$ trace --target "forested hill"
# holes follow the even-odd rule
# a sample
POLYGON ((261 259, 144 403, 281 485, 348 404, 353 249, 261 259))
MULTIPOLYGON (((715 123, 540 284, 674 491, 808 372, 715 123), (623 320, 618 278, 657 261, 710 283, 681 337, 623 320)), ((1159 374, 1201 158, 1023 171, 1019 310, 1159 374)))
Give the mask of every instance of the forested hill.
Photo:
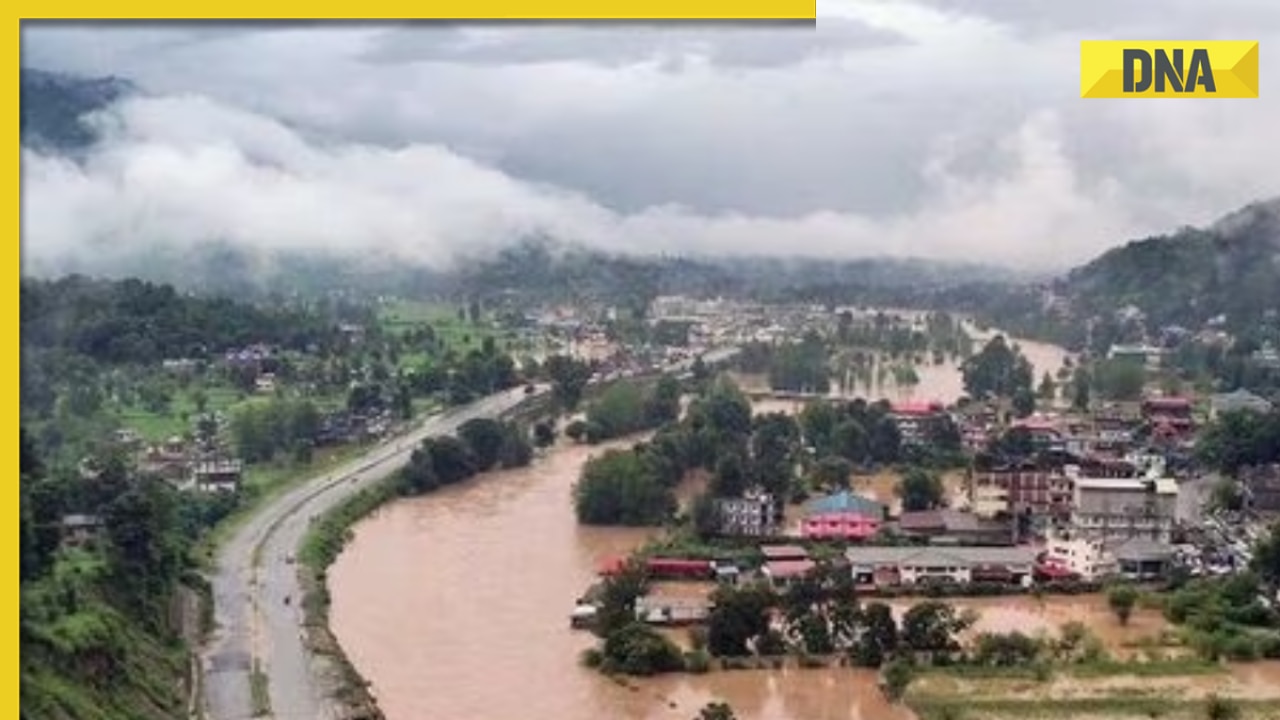
POLYGON ((1266 313, 1280 309, 1280 197, 1246 206, 1205 229, 1186 229, 1173 234, 1134 241, 1106 253, 1072 272, 1059 284, 1059 289, 1077 315, 1095 315, 1131 304, 1144 312, 1150 326, 1178 325, 1194 327, 1218 315, 1225 315, 1229 327, 1243 329, 1260 321, 1266 313))
POLYGON ((61 151, 75 151, 92 144, 96 138, 91 127, 82 121, 85 115, 105 107, 136 90, 132 83, 118 78, 86 78, 22 67, 20 78, 20 132, 22 145, 46 150, 61 151))

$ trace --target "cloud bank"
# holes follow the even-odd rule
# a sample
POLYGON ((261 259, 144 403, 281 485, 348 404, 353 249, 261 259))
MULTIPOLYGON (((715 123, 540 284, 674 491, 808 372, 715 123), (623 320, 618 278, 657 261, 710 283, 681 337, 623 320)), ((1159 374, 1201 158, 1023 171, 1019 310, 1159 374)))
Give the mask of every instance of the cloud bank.
POLYGON ((1078 99, 1078 41, 1109 36, 1091 17, 1115 15, 1117 32, 1140 29, 1154 36, 1280 37, 1280 27, 1267 3, 1232 0, 1230 14, 1189 5, 1181 17, 1064 6, 1032 19, 1015 3, 924 2, 820 6, 819 28, 466 27, 422 25, 32 26, 24 31, 25 63, 50 69, 130 77, 150 92, 100 116, 105 141, 81 164, 24 153, 24 252, 44 260, 129 246, 222 240, 259 247, 381 251, 435 265, 536 233, 622 252, 801 255, 844 258, 879 255, 989 261, 1033 269, 1061 268, 1133 237, 1201 223, 1280 188, 1280 171, 1267 152, 1280 112, 1274 93, 1249 101, 1086 101, 1078 99))

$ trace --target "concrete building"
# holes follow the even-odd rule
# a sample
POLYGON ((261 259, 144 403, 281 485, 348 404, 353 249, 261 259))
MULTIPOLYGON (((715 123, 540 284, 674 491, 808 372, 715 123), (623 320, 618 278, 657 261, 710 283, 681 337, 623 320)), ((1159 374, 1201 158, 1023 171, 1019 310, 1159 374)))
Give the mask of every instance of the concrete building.
POLYGON ((1115 559, 1107 550, 1105 543, 1099 540, 1079 538, 1052 537, 1047 540, 1044 551, 1044 563, 1065 568, 1083 580, 1090 581, 1099 579, 1115 573, 1116 565, 1115 559))
POLYGON ((195 461, 192 465, 192 475, 193 483, 196 489, 203 492, 233 492, 239 489, 243 474, 243 465, 239 459, 214 458, 195 461))
MULTIPOLYGON (((1073 508, 1068 527, 1071 537, 1105 541, 1116 541, 1142 537, 1166 543, 1170 541, 1177 510, 1178 487, 1174 479, 1145 477, 1133 478, 1094 478, 1073 476, 1073 508)), ((1068 467, 1069 477, 1074 468, 1068 467)))
POLYGON ((717 498, 715 504, 721 534, 728 536, 744 536, 759 537, 776 535, 780 532, 782 508, 770 494, 755 493, 741 498, 717 498))
POLYGON ((1141 581, 1155 580, 1165 577, 1170 570, 1175 554, 1173 548, 1168 543, 1153 540, 1143 537, 1133 537, 1111 546, 1110 553, 1115 559, 1118 573, 1127 579, 1141 581))
POLYGON ((1072 493, 1072 484, 1070 479, 1060 473, 1030 469, 1012 469, 1000 471, 975 473, 970 489, 971 501, 976 513, 985 514, 982 510, 1018 514, 1029 512, 1036 517, 1068 517, 1071 511, 1072 493))
POLYGON ((1015 584, 1029 584, 1035 567, 1035 551, 1022 547, 987 547, 965 546, 941 547, 905 547, 867 546, 848 549, 845 554, 856 584, 882 586, 946 583, 996 582, 1015 584))
POLYGON ((925 442, 932 424, 940 422, 946 418, 945 408, 941 402, 935 401, 926 402, 896 403, 891 406, 890 416, 896 425, 901 437, 901 443, 905 445, 920 444, 925 442))

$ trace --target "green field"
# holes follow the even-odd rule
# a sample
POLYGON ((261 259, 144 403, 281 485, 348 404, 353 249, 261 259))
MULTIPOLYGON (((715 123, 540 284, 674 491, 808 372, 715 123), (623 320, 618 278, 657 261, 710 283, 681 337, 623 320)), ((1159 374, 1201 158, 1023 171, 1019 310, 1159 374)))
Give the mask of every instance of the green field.
MULTIPOLYGON (((401 332, 429 326, 445 347, 461 354, 481 347, 485 338, 492 336, 500 349, 508 350, 507 343, 515 340, 513 334, 483 322, 478 325, 458 316, 460 306, 448 304, 396 299, 381 308, 378 316, 380 324, 386 329, 395 332, 401 332)), ((426 355, 419 353, 407 353, 402 359, 402 364, 426 359, 426 355)))
MULTIPOLYGON (((195 389, 176 391, 167 413, 157 413, 138 404, 117 407, 117 416, 123 426, 134 429, 147 440, 153 442, 162 441, 173 436, 180 436, 191 429, 191 423, 198 413, 195 398, 195 389)), ((205 412, 228 412, 238 404, 246 401, 238 390, 224 386, 203 388, 206 397, 205 412)))

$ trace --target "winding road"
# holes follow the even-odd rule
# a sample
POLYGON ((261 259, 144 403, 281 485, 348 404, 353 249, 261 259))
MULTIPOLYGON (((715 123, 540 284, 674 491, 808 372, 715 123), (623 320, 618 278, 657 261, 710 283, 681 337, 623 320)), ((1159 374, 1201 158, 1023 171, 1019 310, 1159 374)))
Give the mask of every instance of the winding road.
MULTIPOLYGON (((337 708, 328 701, 313 673, 313 659, 305 644, 302 609, 297 602, 302 596, 297 570, 289 559, 299 548, 312 518, 326 512, 348 497, 405 465, 413 449, 426 437, 454 433, 461 424, 476 417, 499 417, 531 397, 518 387, 430 417, 412 431, 379 446, 336 469, 308 481, 259 508, 218 550, 212 584, 216 629, 201 656, 203 715, 211 720, 249 720, 255 717, 254 676, 264 683, 271 717, 277 720, 337 720, 337 708)), ((717 349, 702 355, 707 364, 720 363, 738 352, 736 347, 717 349)), ((693 361, 686 360, 663 367, 662 372, 688 373, 693 361)), ((546 393, 550 386, 541 386, 537 394, 546 393)))
POLYGON ((302 596, 296 568, 288 559, 297 551, 313 517, 325 512, 352 494, 405 465, 412 450, 426 437, 453 433, 465 421, 478 417, 498 417, 529 397, 519 387, 431 417, 409 433, 377 447, 357 459, 305 483, 260 508, 220 547, 212 583, 217 628, 202 657, 203 689, 206 715, 214 720, 248 720, 254 717, 253 678, 256 667, 265 684, 272 717, 281 720, 324 720, 335 716, 312 675, 312 659, 304 643, 302 610, 296 601, 302 596))

